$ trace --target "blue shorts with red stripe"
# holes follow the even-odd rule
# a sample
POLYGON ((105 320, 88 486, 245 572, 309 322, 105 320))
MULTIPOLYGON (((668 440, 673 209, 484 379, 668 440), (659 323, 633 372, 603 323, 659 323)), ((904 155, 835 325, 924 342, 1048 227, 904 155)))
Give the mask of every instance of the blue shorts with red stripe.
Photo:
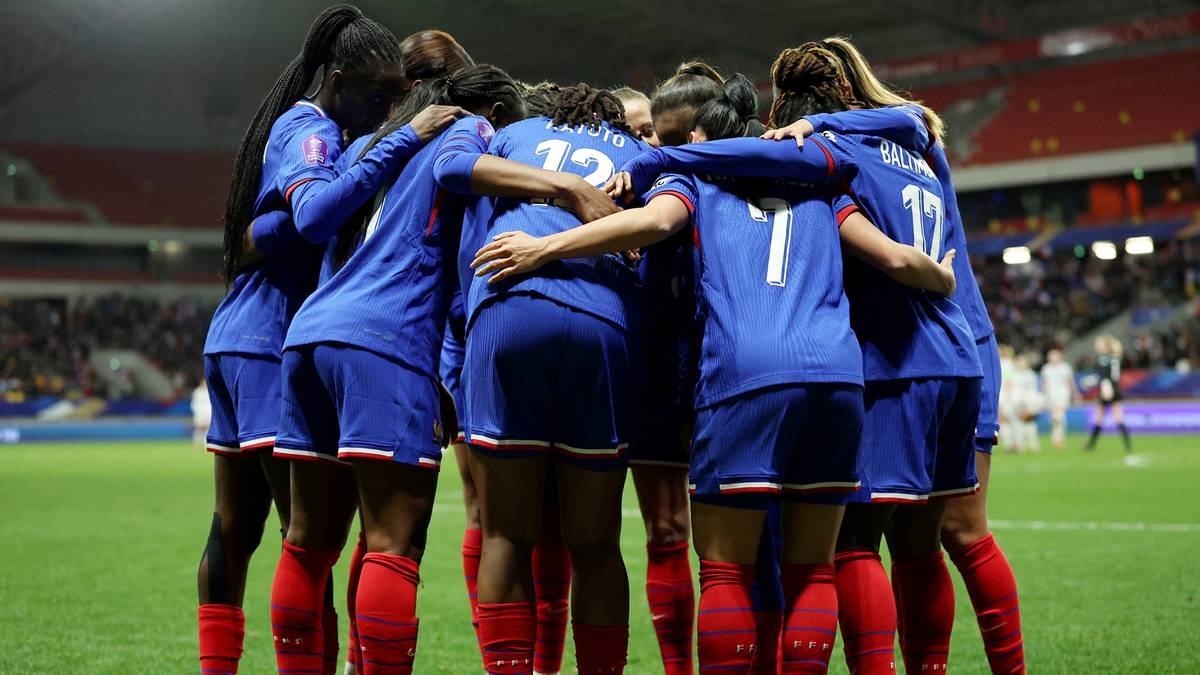
POLYGON ((439 468, 442 454, 439 392, 437 380, 374 352, 338 343, 323 343, 289 348, 283 354, 283 373, 284 388, 281 424, 274 454, 284 458, 307 460, 379 459, 432 469, 439 468))
POLYGON ((980 407, 979 415, 975 430, 975 451, 991 454, 998 440, 999 426, 999 415, 998 411, 1001 383, 1000 358, 995 333, 976 342, 983 371, 983 378, 981 384, 980 407))
POLYGON ((466 407, 465 425, 467 441, 477 451, 497 457, 527 457, 552 452, 580 468, 595 470, 625 469, 636 396, 632 379, 631 347, 625 331, 613 323, 540 296, 513 293, 496 299, 480 309, 470 329, 464 372, 466 407))
POLYGON ((281 392, 281 365, 279 360, 266 356, 231 353, 204 356, 204 371, 212 409, 211 421, 206 443, 208 451, 220 454, 233 454, 271 448, 275 443, 279 425, 281 392))
POLYGON ((863 489, 852 498, 853 502, 899 503, 923 503, 932 498, 945 498, 973 494, 978 488, 974 448, 975 424, 979 416, 980 378, 948 378, 940 379, 896 380, 867 382, 865 392, 866 417, 859 457, 859 473, 863 489))
POLYGON ((779 494, 794 500, 822 504, 844 504, 859 485, 855 464, 863 423, 863 388, 857 385, 836 383, 812 383, 777 386, 748 392, 697 411, 690 477, 692 498, 706 503, 757 508, 761 506, 743 498, 747 495, 774 496, 779 494))

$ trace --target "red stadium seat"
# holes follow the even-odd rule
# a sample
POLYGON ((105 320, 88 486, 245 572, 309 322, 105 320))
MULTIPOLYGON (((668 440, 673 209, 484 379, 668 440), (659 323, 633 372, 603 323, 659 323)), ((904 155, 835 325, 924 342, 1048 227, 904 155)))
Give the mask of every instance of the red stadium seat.
POLYGON ((217 228, 223 210, 232 163, 232 156, 225 154, 16 144, 5 146, 15 154, 27 158, 44 174, 64 199, 89 201, 96 205, 109 222, 123 225, 217 228))

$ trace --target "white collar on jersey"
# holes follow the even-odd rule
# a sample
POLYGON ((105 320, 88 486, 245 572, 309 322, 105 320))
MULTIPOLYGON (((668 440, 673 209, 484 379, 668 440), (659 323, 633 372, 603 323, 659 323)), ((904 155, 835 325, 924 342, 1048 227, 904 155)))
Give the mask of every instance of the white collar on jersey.
POLYGON ((310 107, 318 112, 322 118, 326 118, 328 117, 324 110, 319 106, 311 101, 307 99, 302 99, 294 105, 301 105, 310 107))

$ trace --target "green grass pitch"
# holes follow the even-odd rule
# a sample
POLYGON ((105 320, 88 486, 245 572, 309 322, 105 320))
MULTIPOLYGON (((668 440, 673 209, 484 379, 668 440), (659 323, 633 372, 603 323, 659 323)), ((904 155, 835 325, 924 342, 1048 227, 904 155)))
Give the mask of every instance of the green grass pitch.
MULTIPOLYGON (((196 673, 195 574, 211 515, 211 459, 184 443, 77 443, 0 446, 0 673, 196 673)), ((1104 438, 1096 454, 1046 449, 1039 455, 996 455, 990 508, 997 533, 1019 577, 1028 666, 1040 673, 1200 673, 1200 510, 1200 439, 1193 437, 1137 437, 1135 462, 1124 462, 1115 438, 1104 438)), ((453 460, 448 460, 422 572, 425 583, 418 600, 422 624, 417 673, 479 673, 458 555, 463 517, 453 460)), ((661 672, 641 585, 646 568, 642 529, 630 488, 623 537, 633 588, 629 674, 661 672)), ((246 602, 248 625, 242 673, 273 672, 267 596, 279 546, 269 534, 253 564, 246 602)), ((957 673, 987 673, 978 632, 965 592, 960 585, 951 663, 957 673)), ((337 592, 344 598, 345 555, 338 567, 337 592)), ((844 673, 839 647, 832 672, 844 673)))

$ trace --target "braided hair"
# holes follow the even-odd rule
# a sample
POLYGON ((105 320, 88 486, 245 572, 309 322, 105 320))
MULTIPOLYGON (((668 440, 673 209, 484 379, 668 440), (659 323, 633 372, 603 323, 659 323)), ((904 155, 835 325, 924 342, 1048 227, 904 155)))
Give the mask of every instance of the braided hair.
MULTIPOLYGON (((489 64, 476 64, 456 71, 449 75, 426 82, 412 91, 370 141, 355 160, 359 160, 383 138, 407 125, 422 111, 432 105, 454 105, 474 112, 497 103, 503 104, 510 120, 522 119, 525 114, 522 93, 517 83, 504 70, 489 64)), ((334 258, 341 264, 347 260, 357 244, 367 220, 369 205, 349 219, 338 232, 334 258)))
POLYGON ((939 141, 944 138, 946 131, 946 124, 936 112, 912 98, 893 91, 877 78, 866 58, 848 38, 840 36, 833 36, 819 42, 839 60, 855 96, 865 107, 872 108, 910 104, 914 104, 920 107, 926 124, 931 134, 939 141))
POLYGON ((845 93, 848 83, 840 62, 835 55, 819 43, 809 42, 797 48, 789 48, 782 51, 772 65, 771 76, 777 95, 770 112, 770 124, 775 127, 788 124, 805 115, 824 112, 836 112, 848 109, 858 102, 845 93))
POLYGON ((725 81, 722 95, 703 104, 696 112, 694 127, 703 130, 708 140, 759 135, 766 129, 758 119, 757 114, 758 97, 756 89, 749 79, 740 73, 736 73, 725 81))
POLYGON ((252 219, 254 206, 261 185, 263 160, 273 123, 304 95, 320 70, 347 69, 377 62, 400 63, 399 42, 390 31, 364 16, 358 8, 348 5, 336 5, 323 10, 309 29, 302 50, 284 69, 265 98, 243 137, 237 155, 222 223, 224 231, 223 275, 227 283, 231 282, 241 260, 243 236, 252 219))
POLYGON ((531 117, 538 117, 546 115, 546 111, 558 96, 562 88, 558 84, 546 81, 535 84, 520 83, 526 108, 526 114, 531 117))
POLYGON ((611 91, 592 87, 583 83, 562 88, 543 114, 552 120, 555 125, 582 126, 592 130, 598 130, 603 122, 607 122, 610 127, 632 136, 634 135, 625 120, 624 105, 611 91))

